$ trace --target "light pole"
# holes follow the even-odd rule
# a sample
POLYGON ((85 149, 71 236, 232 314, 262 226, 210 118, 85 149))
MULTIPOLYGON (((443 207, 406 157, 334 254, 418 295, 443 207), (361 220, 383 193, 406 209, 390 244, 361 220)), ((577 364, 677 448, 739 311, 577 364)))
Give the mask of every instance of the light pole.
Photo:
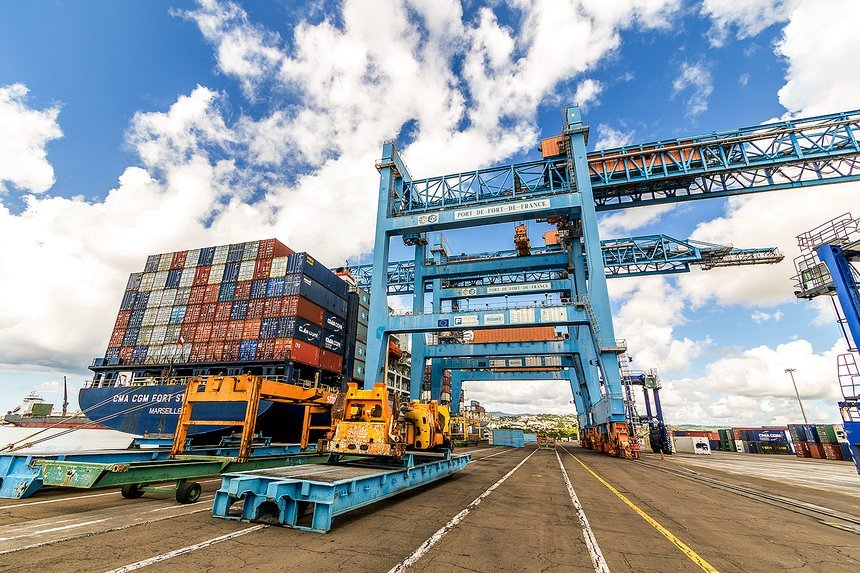
POLYGON ((793 385, 801 412, 804 420, 804 424, 809 424, 802 404, 794 377, 795 368, 787 368, 783 370, 789 374, 793 385))

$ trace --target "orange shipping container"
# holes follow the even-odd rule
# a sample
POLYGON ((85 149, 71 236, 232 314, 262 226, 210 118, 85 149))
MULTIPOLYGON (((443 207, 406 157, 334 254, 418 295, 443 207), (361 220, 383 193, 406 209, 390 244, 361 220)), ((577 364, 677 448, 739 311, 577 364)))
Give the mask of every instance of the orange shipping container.
POLYGON ((243 339, 255 339, 259 338, 260 333, 261 321, 260 319, 252 319, 250 320, 245 320, 242 335, 243 339))
POLYGON ((172 259, 170 269, 179 269, 184 268, 187 256, 188 251, 180 251, 174 253, 172 259))
POLYGON ((242 335, 244 327, 244 320, 233 320, 228 323, 226 341, 238 341, 242 339, 242 335))
POLYGON ((544 326, 540 327, 503 328, 497 329, 479 329, 473 330, 474 336, 472 342, 478 344, 513 342, 523 342, 548 341, 556 339, 555 328, 551 326, 544 326))
POLYGON ((563 136, 559 135, 543 139, 538 148, 541 152, 543 158, 558 156, 564 153, 562 148, 563 136))
POLYGON ((249 300, 252 281, 247 280, 245 281, 238 281, 236 285, 234 296, 234 300, 249 300))

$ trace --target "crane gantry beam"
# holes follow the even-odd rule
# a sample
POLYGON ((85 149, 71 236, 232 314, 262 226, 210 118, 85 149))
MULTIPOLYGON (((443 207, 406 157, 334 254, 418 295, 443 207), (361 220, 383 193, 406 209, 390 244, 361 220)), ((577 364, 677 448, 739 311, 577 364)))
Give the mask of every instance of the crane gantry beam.
MULTIPOLYGON (((784 259, 777 248, 744 249, 692 240, 680 240, 664 235, 649 235, 637 237, 601 241, 606 278, 667 274, 689 272, 692 264, 706 270, 717 267, 753 264, 774 264, 784 259)), ((565 278, 566 273, 556 269, 542 269, 530 264, 529 257, 519 257, 516 250, 445 257, 444 266, 430 262, 430 268, 439 272, 425 274, 428 279, 438 276, 448 277, 442 284, 447 288, 477 287, 498 284, 517 284, 544 283, 565 278), (509 266, 503 272, 475 272, 470 275, 476 263, 499 267, 509 266), (515 262, 531 268, 525 270, 511 267, 515 262)), ((413 292, 414 278, 414 261, 395 261, 388 264, 388 294, 408 294, 413 292)), ((372 265, 357 265, 349 268, 359 287, 369 289, 371 285, 372 265)), ((564 265, 565 255, 561 247, 533 247, 531 257, 546 257, 549 265, 557 257, 564 265)), ((432 281, 428 280, 424 292, 432 292, 432 281)))
MULTIPOLYGON (((596 211, 605 211, 633 207, 849 181, 860 180, 860 110, 785 121, 696 136, 664 140, 587 153, 588 170, 596 211)), ((404 177, 402 189, 395 189, 391 216, 399 216, 520 199, 534 199, 577 191, 576 184, 570 180, 569 158, 562 154, 528 162, 415 180, 404 177)))

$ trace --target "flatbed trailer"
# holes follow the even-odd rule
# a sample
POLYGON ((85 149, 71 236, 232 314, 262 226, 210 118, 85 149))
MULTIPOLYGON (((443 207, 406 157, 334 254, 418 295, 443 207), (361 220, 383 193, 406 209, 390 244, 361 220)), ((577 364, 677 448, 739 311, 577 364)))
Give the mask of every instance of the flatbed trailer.
POLYGON ((183 504, 196 502, 202 492, 202 485, 192 480, 228 472, 247 471, 269 468, 280 468, 299 465, 324 463, 329 461, 330 454, 304 453, 266 456, 253 456, 245 462, 236 457, 193 455, 181 455, 168 459, 118 463, 107 463, 41 459, 34 461, 32 465, 42 467, 42 481, 43 485, 82 489, 91 489, 122 486, 122 496, 131 499, 140 498, 145 492, 174 494, 177 502, 183 504), (165 482, 175 482, 175 485, 155 485, 165 482))
POLYGON ((453 455, 449 452, 435 454, 423 453, 408 453, 399 460, 379 457, 345 458, 314 466, 279 468, 222 475, 222 485, 216 493, 212 511, 214 517, 251 522, 265 523, 320 533, 329 532, 335 517, 390 497, 450 476, 466 467, 471 459, 469 454, 453 455))
MULTIPOLYGON (((20 453, 0 454, 0 498, 21 499, 31 496, 45 485, 42 480, 43 470, 42 465, 45 461, 109 465, 116 464, 131 464, 164 462, 170 460, 171 452, 169 448, 153 449, 98 450, 61 453, 20 453)), ((185 451, 184 456, 200 459, 207 457, 227 458, 232 459, 239 455, 239 447, 212 446, 191 448, 185 451)), ((273 444, 254 448, 252 457, 283 456, 291 456, 303 453, 300 444, 273 444)))

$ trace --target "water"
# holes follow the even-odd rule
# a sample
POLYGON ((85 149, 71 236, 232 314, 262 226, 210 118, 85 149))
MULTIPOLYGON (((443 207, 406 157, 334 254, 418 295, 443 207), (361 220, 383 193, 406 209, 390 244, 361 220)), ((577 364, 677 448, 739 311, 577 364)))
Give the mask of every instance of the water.
MULTIPOLYGON (((90 429, 78 429, 58 437, 49 439, 32 447, 16 451, 15 453, 50 453, 110 449, 125 449, 129 447, 136 436, 112 430, 90 429)), ((6 425, 0 425, 0 449, 10 443, 22 440, 29 441, 42 439, 48 436, 55 436, 69 430, 65 428, 52 428, 33 436, 41 428, 29 428, 6 425)))

